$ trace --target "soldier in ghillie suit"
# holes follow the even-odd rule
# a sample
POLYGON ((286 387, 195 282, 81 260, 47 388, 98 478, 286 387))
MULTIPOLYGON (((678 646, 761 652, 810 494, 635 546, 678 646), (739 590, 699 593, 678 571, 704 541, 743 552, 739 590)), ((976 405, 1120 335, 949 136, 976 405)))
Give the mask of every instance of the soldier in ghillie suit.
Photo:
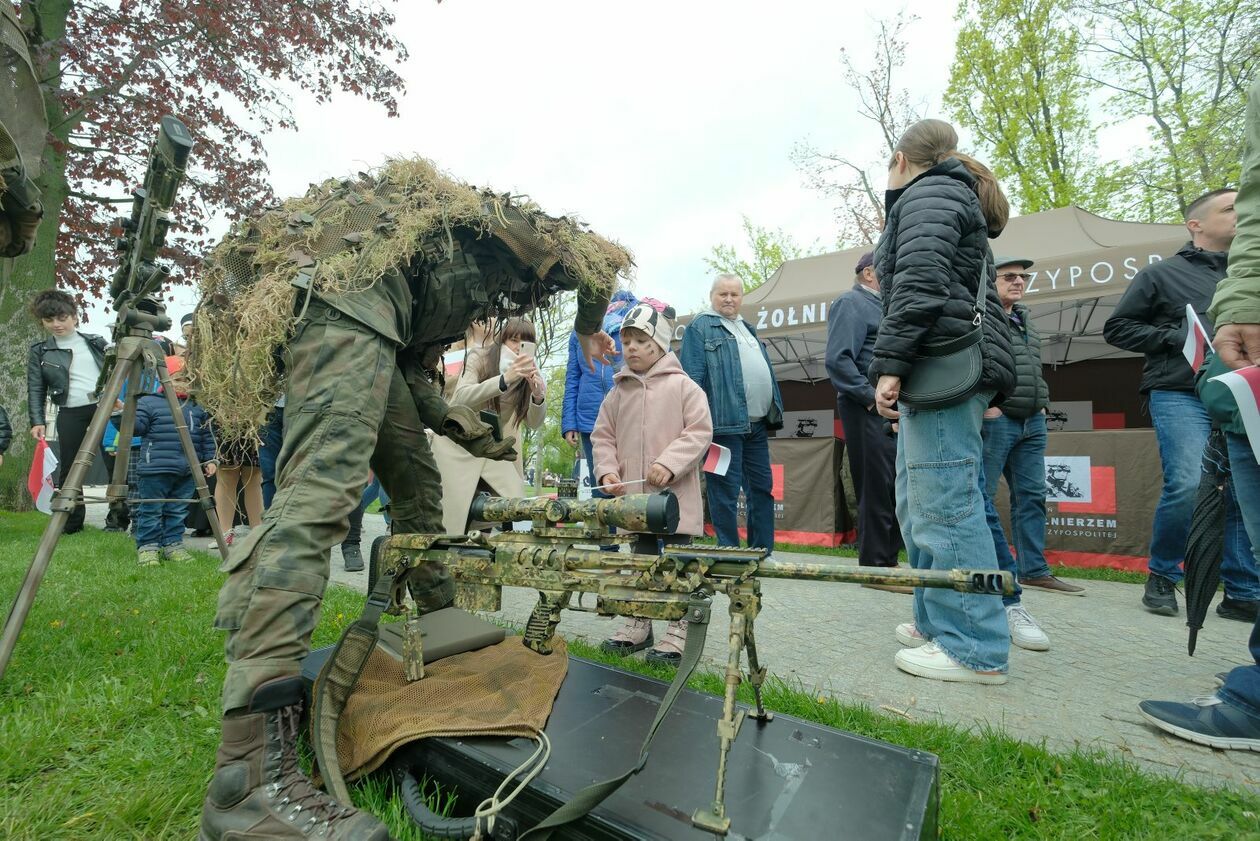
MULTIPOLYGON (((203 811, 200 839, 211 841, 227 837, 386 839, 383 824, 313 788, 298 768, 294 748, 303 694, 298 665, 309 649, 328 575, 330 548, 341 541, 372 466, 391 498, 394 532, 441 532, 440 485, 423 432, 426 423, 482 457, 514 458, 513 441, 495 442, 491 429, 466 408, 447 406, 429 375, 443 347, 461 336, 472 321, 491 315, 515 315, 544 304, 557 292, 578 291, 576 329, 587 357, 610 356, 613 341, 599 330, 615 275, 630 267, 627 252, 566 219, 548 217, 532 205, 455 182, 421 160, 402 160, 353 180, 328 182, 235 230, 209 258, 190 363, 201 398, 219 423, 239 434, 255 431, 276 397, 280 374, 285 382, 285 433, 277 467, 277 493, 260 526, 234 548, 222 568, 230 574, 220 595, 215 627, 228 631, 223 737, 203 811)), ((441 563, 432 563, 424 586, 412 595, 423 610, 439 609, 452 602, 454 586, 441 563)))

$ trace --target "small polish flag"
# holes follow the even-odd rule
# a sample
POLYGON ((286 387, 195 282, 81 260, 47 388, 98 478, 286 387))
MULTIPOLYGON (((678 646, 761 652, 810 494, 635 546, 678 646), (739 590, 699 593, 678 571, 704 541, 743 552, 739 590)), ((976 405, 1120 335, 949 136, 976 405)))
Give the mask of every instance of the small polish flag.
POLYGON ((1204 344, 1214 349, 1207 331, 1191 305, 1187 303, 1186 308, 1187 329, 1185 341, 1183 345, 1183 354, 1194 371, 1197 373, 1205 360, 1204 344))
POLYGON ((1260 366, 1251 366, 1225 373, 1215 377, 1210 381, 1223 383, 1229 387, 1238 406, 1240 416, 1257 460, 1260 463, 1260 404, 1260 366))
POLYGON ((703 467, 704 471, 710 473, 721 476, 725 476, 729 467, 731 459, 731 453, 729 449, 715 443, 711 443, 703 467))
POLYGON ((55 490, 55 477, 59 463, 57 458, 44 440, 40 439, 37 444, 36 449, 28 477, 28 490, 37 509, 46 514, 51 514, 51 499, 55 490))

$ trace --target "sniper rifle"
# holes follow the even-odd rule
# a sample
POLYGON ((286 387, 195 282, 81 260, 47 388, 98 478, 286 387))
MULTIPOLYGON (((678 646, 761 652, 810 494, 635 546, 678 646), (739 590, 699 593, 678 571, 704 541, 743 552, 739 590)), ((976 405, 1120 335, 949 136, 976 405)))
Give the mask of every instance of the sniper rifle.
MULTIPOLYGON (((503 585, 537 589, 540 597, 526 624, 522 644, 536 652, 550 655, 563 609, 603 615, 689 621, 686 648, 678 672, 644 744, 639 765, 643 763, 654 731, 698 660, 704 645, 712 597, 720 593, 729 599, 728 654, 722 719, 717 724, 719 748, 715 797, 710 807, 692 814, 693 825, 723 835, 731 826, 723 804, 727 757, 746 716, 765 722, 772 718, 760 699, 766 670, 758 660, 753 625, 761 607, 761 578, 777 578, 827 582, 949 588, 965 593, 998 596, 1014 592, 1011 574, 989 569, 916 570, 868 568, 771 560, 763 549, 702 546, 666 546, 659 555, 626 553, 596 548, 638 534, 674 534, 678 525, 678 499, 668 492, 584 500, 477 497, 472 506, 471 520, 490 523, 533 522, 531 531, 504 531, 489 537, 476 531, 465 535, 395 534, 374 547, 369 578, 369 611, 402 615, 412 613, 403 630, 404 668, 409 681, 424 676, 418 615, 407 606, 408 578, 427 563, 444 563, 455 581, 456 606, 471 611, 499 611, 503 585), (753 691, 755 710, 736 710, 736 689, 745 678, 740 661, 746 651, 748 659, 747 679, 753 691), (594 605, 582 603, 583 594, 594 594, 594 605)), ((617 787, 599 783, 583 792, 535 830, 550 828, 582 816, 617 787)))

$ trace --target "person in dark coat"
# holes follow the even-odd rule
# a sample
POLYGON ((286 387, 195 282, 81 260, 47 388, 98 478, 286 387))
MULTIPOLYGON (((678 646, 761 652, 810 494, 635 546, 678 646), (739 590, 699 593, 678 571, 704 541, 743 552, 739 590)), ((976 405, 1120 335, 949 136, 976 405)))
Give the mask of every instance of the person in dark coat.
MULTIPOLYGON (((878 279, 873 266, 874 252, 867 252, 857 261, 855 285, 832 302, 828 318, 826 366, 831 382, 837 393, 837 409, 844 431, 845 445, 857 500, 859 564, 863 566, 894 567, 898 565, 898 554, 904 547, 895 511, 895 440, 885 433, 886 421, 876 412, 874 390, 867 377, 882 313, 878 279)), ((910 589, 880 585, 869 586, 909 593, 910 589)))
MULTIPOLYGON (((1194 372, 1182 352, 1187 335, 1187 305, 1193 309, 1209 332, 1213 327, 1207 312, 1218 282, 1226 276, 1228 255, 1235 235, 1237 191, 1222 188, 1205 194, 1189 204, 1184 218, 1192 239, 1174 255, 1139 271, 1104 325, 1104 339, 1114 347, 1145 354, 1140 390, 1146 397, 1160 452, 1164 482, 1153 520, 1147 581, 1141 603, 1151 612, 1172 617, 1179 612, 1174 586, 1182 580, 1185 549, 1200 475, 1200 466, 1212 422, 1195 392, 1194 372)), ((1253 623, 1260 612, 1260 577, 1232 484, 1227 497, 1225 548, 1221 571, 1226 593, 1217 613, 1224 617, 1253 623)))
POLYGON ((3 465, 3 456, 7 451, 12 441, 12 429, 7 412, 1 405, 0 408, 0 465, 3 465))
POLYGON ((156 567, 161 560, 176 561, 191 560, 191 555, 183 548, 183 536, 188 508, 187 500, 193 493, 194 483, 192 469, 201 469, 207 477, 215 474, 215 444, 207 412, 187 399, 182 357, 169 356, 166 362, 177 392, 184 423, 187 427, 200 464, 190 467, 166 395, 148 394, 137 401, 134 432, 141 438, 136 472, 140 501, 136 506, 136 537, 139 565, 156 567), (166 500, 161 502, 149 502, 143 500, 166 500))
MULTIPOLYGON (((987 239, 1000 235, 1009 215, 1008 203, 989 169, 956 149, 958 135, 948 123, 929 119, 913 124, 899 140, 889 170, 886 225, 875 252, 875 268, 882 290, 883 314, 869 372, 881 416, 898 421, 896 490, 897 514, 911 566, 917 569, 997 568, 997 560, 984 512, 982 412, 1012 392, 1016 377, 1006 319, 994 287, 994 267, 987 239), (982 328, 982 369, 978 393, 946 408, 927 409, 899 403, 902 379, 910 377, 925 345, 963 338, 975 328, 978 319, 982 328)), ((897 626, 896 636, 905 647, 895 657, 897 667, 912 674, 939 680, 996 684, 1005 682, 1010 641, 1006 615, 998 598, 918 587, 914 597, 914 621, 897 626)))
MULTIPOLYGON (((57 405, 56 424, 59 461, 57 487, 62 488, 96 409, 95 388, 104 362, 107 343, 102 336, 79 332, 76 301, 69 294, 59 290, 44 290, 37 294, 30 304, 31 313, 50 336, 30 345, 27 367, 28 411, 30 419, 30 435, 37 440, 45 439, 46 425, 45 402, 57 405)), ((72 534, 83 530, 85 507, 79 503, 66 521, 64 534, 72 534)), ((106 524, 107 530, 120 530, 118 505, 112 505, 106 524)), ((101 452, 107 470, 112 474, 113 456, 101 452)))

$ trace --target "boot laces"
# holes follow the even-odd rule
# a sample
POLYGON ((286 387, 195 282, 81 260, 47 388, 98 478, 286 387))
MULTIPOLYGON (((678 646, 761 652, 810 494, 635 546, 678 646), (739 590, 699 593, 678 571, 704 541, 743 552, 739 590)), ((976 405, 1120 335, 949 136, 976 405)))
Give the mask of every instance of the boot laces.
POLYGON ((300 730, 301 704, 295 704, 277 711, 280 746, 271 758, 279 761, 278 773, 266 789, 267 793, 276 803, 277 813, 295 825, 305 824, 304 831, 309 833, 317 829, 316 837, 327 837, 334 823, 357 815, 357 810, 340 803, 314 786, 298 766, 296 746, 300 730))

